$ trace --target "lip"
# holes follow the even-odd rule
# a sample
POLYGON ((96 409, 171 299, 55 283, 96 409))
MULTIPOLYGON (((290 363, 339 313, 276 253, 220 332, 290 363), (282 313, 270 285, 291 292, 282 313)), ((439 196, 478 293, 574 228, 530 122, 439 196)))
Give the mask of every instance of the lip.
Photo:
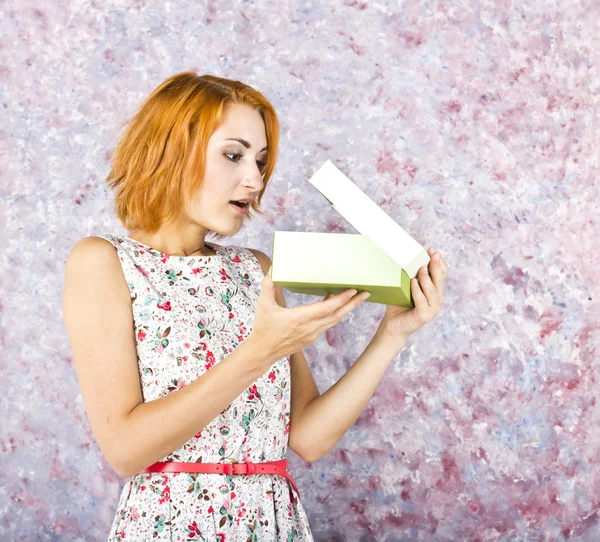
POLYGON ((232 207, 235 212, 241 215, 246 215, 249 209, 250 205, 245 206, 247 207, 241 208, 231 203, 229 203, 230 207, 232 207))

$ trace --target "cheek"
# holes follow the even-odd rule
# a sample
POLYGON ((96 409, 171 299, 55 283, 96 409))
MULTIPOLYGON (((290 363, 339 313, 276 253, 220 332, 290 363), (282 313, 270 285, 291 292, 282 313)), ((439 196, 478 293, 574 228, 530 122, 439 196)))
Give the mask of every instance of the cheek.
POLYGON ((222 217, 227 217, 231 209, 227 195, 219 193, 215 191, 201 191, 194 196, 188 209, 188 214, 202 220, 201 216, 208 220, 218 220, 222 217))
POLYGON ((213 166, 205 175, 201 185, 194 195, 191 203, 194 209, 200 209, 204 212, 208 213, 218 209, 222 210, 228 208, 230 199, 240 192, 234 184, 230 184, 229 178, 231 175, 213 166))
POLYGON ((220 197, 220 191, 215 187, 206 185, 202 185, 198 191, 194 195, 192 202, 195 208, 201 208, 205 209, 212 208, 216 205, 222 203, 222 197, 220 197))

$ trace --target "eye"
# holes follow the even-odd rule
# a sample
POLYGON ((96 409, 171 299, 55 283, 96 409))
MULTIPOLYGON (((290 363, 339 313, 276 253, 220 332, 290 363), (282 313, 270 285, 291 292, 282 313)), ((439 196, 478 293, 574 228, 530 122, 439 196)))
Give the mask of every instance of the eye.
MULTIPOLYGON (((241 154, 231 153, 224 153, 224 155, 228 157, 231 156, 235 156, 239 157, 243 156, 241 154)), ((239 160, 234 160, 230 158, 231 161, 236 162, 239 160)))
MULTIPOLYGON (((257 164, 261 170, 264 169, 267 164, 265 162, 261 161, 256 161, 257 164)), ((224 153, 227 157, 231 156, 235 157, 241 157, 242 155, 238 153, 224 153)), ((239 158, 236 161, 231 158, 228 159, 236 163, 239 161, 239 158)))

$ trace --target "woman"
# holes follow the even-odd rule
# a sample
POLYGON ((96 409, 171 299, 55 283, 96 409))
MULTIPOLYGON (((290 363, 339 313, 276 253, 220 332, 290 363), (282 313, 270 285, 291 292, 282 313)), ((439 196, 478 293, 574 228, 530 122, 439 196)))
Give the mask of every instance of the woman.
POLYGON ((123 488, 109 536, 111 540, 313 540, 311 530, 294 482, 287 469, 287 447, 311 463, 329 451, 359 416, 386 369, 411 334, 439 312, 447 266, 439 256, 421 270, 411 286, 416 308, 388 307, 373 341, 342 380, 321 396, 302 351, 369 296, 353 289, 312 304, 287 309, 282 290, 270 281, 270 258, 261 251, 206 241, 208 233, 220 239, 236 234, 258 209, 277 159, 278 125, 274 109, 263 95, 240 82, 185 72, 169 78, 156 89, 137 112, 116 147, 108 180, 115 193, 116 213, 130 235, 95 234, 76 243, 66 261, 63 312, 85 406, 100 449, 117 473, 130 478, 123 488))

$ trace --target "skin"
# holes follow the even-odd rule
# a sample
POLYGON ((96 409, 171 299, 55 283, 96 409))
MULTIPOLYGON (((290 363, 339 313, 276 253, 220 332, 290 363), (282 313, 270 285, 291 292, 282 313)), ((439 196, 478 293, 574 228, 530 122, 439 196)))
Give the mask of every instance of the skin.
MULTIPOLYGON (((443 290, 448 266, 442 257, 431 248, 427 251, 432 261, 420 269, 411 286, 415 307, 411 308, 388 305, 376 333, 368 347, 346 374, 324 394, 319 394, 302 351, 292 354, 292 379, 295 383, 292 410, 293 423, 290 432, 290 447, 310 461, 318 460, 335 446, 360 415, 392 360, 405 345, 408 337, 440 312, 443 301, 443 290)), ((133 232, 130 237, 168 254, 187 256, 196 254, 215 255, 204 243, 207 229, 233 236, 242 228, 245 217, 232 209, 228 201, 257 196, 263 187, 262 176, 257 162, 266 159, 261 151, 267 144, 264 122, 258 113, 248 106, 232 105, 227 111, 222 124, 208 140, 206 170, 202 187, 173 224, 162 228, 153 235, 146 235, 142 232, 133 232), (240 137, 250 142, 251 146, 248 150, 241 143, 223 140, 232 137, 240 137)), ((255 250, 265 273, 271 263, 267 256, 255 250)), ((286 306, 283 294, 278 287, 277 300, 282 307, 286 306)))
MULTIPOLYGON (((119 474, 130 477, 186 442, 228 405, 246 387, 256 380, 260 363, 264 363, 264 353, 255 353, 244 343, 225 360, 190 384, 164 397, 145 403, 141 393, 135 339, 132 332, 133 318, 130 295, 119 260, 113 248, 100 239, 86 238, 76 244, 66 263, 63 310, 87 412, 101 449, 119 474), (107 266, 96 266, 103 253, 107 266), (90 311, 89 306, 96 306, 98 310, 90 311)), ((416 308, 388 307, 377 332, 363 353, 347 372, 323 394, 319 393, 302 350, 290 355, 291 389, 289 447, 306 461, 316 461, 336 445, 362 412, 395 355, 403 348, 407 336, 438 314, 443 300, 443 283, 449 266, 433 257, 428 269, 422 269, 412 287, 416 308)), ((202 187, 172 224, 149 236, 142 231, 132 232, 129 236, 164 253, 177 256, 214 255, 205 245, 207 229, 233 236, 242 228, 245 216, 234 212, 228 202, 258 195, 264 186, 257 161, 265 158, 260 152, 267 143, 264 124, 259 114, 250 107, 233 105, 225 114, 222 124, 208 141, 206 170, 202 187), (252 144, 248 150, 239 142, 223 140, 230 137, 241 137, 252 144)), ((266 254, 253 250, 266 274, 272 262, 266 254)), ((282 288, 271 288, 280 307, 286 307, 282 288)), ((362 294, 354 302, 344 293, 342 302, 357 306, 362 294)), ((340 300, 330 300, 327 310, 340 308, 340 300)))
MULTIPOLYGON (((256 198, 264 186, 260 167, 266 158, 267 139, 264 122, 259 113, 250 106, 231 103, 225 112, 223 121, 209 139, 206 158, 206 170, 200 190, 172 224, 160 228, 156 233, 149 235, 141 231, 131 232, 130 237, 165 253, 176 256, 205 255, 214 255, 213 251, 204 245, 207 229, 233 236, 242 228, 245 216, 235 212, 229 202, 250 197, 256 198), (227 141, 226 138, 243 138, 251 144, 249 149, 237 141, 227 141)), ((377 331, 392 342, 404 343, 407 337, 439 314, 443 300, 443 287, 448 268, 446 261, 430 247, 428 253, 432 259, 428 266, 423 266, 410 283, 416 307, 410 308, 389 305, 377 331)))
POLYGON ((428 253, 431 259, 429 264, 421 267, 416 277, 411 280, 411 287, 415 308, 410 308, 387 305, 385 315, 380 326, 381 331, 393 340, 406 340, 408 336, 418 330, 426 323, 432 320, 440 311, 444 300, 443 293, 444 284, 449 268, 442 256, 430 247, 428 253))
POLYGON ((226 110, 221 124, 209 139, 206 154, 206 168, 202 185, 189 204, 185 205, 177 219, 170 225, 161 227, 156 233, 148 234, 141 230, 134 231, 128 236, 166 254, 177 256, 206 255, 215 255, 213 251, 204 245, 208 229, 230 236, 235 235, 243 226, 245 215, 237 213, 231 208, 230 201, 257 197, 264 185, 260 168, 266 157, 267 138, 263 119, 257 111, 246 105, 230 104, 226 110), (228 138, 242 138, 251 144, 249 149, 237 141, 224 141, 228 138))
MULTIPOLYGON (((428 265, 423 265, 419 270, 416 277, 411 280, 411 289, 415 306, 413 308, 390 305, 386 305, 386 310, 377 333, 392 343, 404 344, 409 336, 435 317, 440 312, 444 299, 443 294, 444 284, 449 268, 442 256, 432 248, 428 248, 428 254, 431 259, 428 265)), ((326 300, 333 296, 329 293, 325 298, 326 300)))

